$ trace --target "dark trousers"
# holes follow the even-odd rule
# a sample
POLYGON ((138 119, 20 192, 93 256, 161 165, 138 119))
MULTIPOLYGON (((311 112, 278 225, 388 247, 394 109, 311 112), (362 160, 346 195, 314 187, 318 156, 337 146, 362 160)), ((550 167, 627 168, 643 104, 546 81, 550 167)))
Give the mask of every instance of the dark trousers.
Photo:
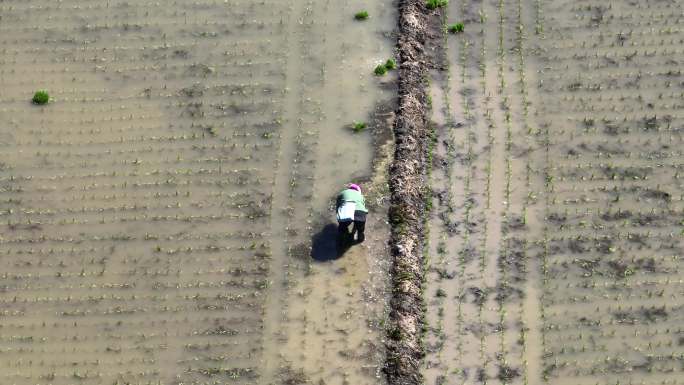
POLYGON ((364 235, 366 218, 367 213, 357 210, 354 216, 354 227, 352 233, 352 238, 355 232, 356 234, 356 239, 357 243, 362 243, 365 239, 365 233, 364 235))
POLYGON ((356 235, 356 242, 359 243, 363 242, 365 239, 365 233, 364 235, 365 227, 365 221, 359 221, 355 220, 354 222, 354 226, 352 232, 352 237, 353 239, 355 233, 356 235))
POLYGON ((337 243, 338 251, 342 253, 352 245, 353 239, 353 233, 349 233, 349 227, 354 221, 339 221, 338 224, 338 228, 337 243))
POLYGON ((356 234, 356 242, 359 243, 363 242, 365 239, 365 231, 366 213, 362 211, 356 211, 354 221, 346 221, 338 223, 338 240, 343 244, 350 244, 354 242, 354 237, 356 234), (351 232, 349 231, 349 227, 353 222, 353 227, 351 232))

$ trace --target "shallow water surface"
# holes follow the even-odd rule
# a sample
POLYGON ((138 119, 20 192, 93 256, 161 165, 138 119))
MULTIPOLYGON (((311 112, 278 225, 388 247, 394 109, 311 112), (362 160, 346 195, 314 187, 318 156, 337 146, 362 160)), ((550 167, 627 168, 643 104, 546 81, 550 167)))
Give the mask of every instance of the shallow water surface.
POLYGON ((350 124, 369 119, 378 105, 394 97, 384 83, 394 79, 373 77, 372 68, 391 55, 395 11, 390 0, 367 5, 360 1, 237 1, 164 2, 99 0, 94 2, 33 0, 1 3, 0 122, 0 211, 2 215, 0 317, 1 384, 145 384, 292 383, 321 380, 329 384, 382 382, 378 369, 382 362, 382 331, 375 326, 384 317, 386 256, 383 206, 377 204, 369 222, 369 242, 351 249, 342 259, 320 262, 310 258, 312 237, 334 218, 328 207, 331 197, 349 180, 371 180, 373 151, 369 132, 353 134, 350 124), (30 105, 32 94, 37 89, 47 89, 53 100, 46 106, 30 105), (352 14, 366 6, 372 19, 356 23, 352 14))
POLYGON ((682 96, 681 91, 682 33, 677 27, 683 10, 681 1, 479 1, 455 0, 445 10, 445 23, 465 22, 464 33, 444 35, 445 71, 432 73, 431 91, 437 134, 430 233, 428 276, 425 292, 427 307, 426 357, 423 372, 428 384, 682 384, 680 355, 681 340, 681 226, 682 96))

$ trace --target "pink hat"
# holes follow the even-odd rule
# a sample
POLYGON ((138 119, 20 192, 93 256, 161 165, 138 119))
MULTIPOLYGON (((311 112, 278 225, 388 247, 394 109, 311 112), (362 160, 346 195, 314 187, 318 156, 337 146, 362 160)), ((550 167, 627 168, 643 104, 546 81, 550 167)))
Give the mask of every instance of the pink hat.
POLYGON ((361 189, 359 185, 352 183, 351 182, 348 186, 349 189, 351 189, 361 192, 361 189))

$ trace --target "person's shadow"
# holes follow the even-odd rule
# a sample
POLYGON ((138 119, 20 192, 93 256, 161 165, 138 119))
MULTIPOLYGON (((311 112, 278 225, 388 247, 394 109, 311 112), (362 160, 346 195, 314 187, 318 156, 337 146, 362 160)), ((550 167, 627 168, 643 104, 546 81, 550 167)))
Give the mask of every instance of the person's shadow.
POLYGON ((312 238, 311 256, 313 260, 321 262, 336 260, 343 256, 346 251, 351 247, 352 242, 338 239, 338 226, 334 223, 328 223, 317 233, 312 238))

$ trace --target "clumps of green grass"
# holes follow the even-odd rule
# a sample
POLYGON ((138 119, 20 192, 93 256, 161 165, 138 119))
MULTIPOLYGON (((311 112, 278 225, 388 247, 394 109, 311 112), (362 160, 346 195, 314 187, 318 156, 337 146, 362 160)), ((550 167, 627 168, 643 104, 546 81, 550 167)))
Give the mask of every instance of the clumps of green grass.
POLYGON ((37 105, 44 105, 48 103, 49 101, 49 95, 47 91, 43 90, 36 91, 32 99, 32 102, 37 105))
POLYGON ((447 6, 448 2, 448 0, 427 0, 426 3, 426 7, 429 9, 434 10, 434 9, 447 6))
POLYGON ((361 132, 367 128, 367 124, 364 122, 354 122, 352 125, 352 130, 354 133, 358 133, 361 132))
POLYGON ((379 64, 381 65, 376 66, 374 70, 375 75, 380 76, 384 75, 387 73, 387 69, 385 65, 383 64, 379 64))
POLYGON ((464 24, 462 23, 456 23, 449 25, 447 29, 450 33, 455 34, 464 32, 464 24))
POLYGON ((390 58, 383 64, 381 64, 375 67, 374 72, 376 75, 380 76, 384 75, 389 71, 394 70, 397 68, 397 64, 395 60, 396 59, 390 58))
POLYGON ((364 11, 357 12, 354 16, 355 20, 357 20, 361 21, 366 20, 369 18, 369 14, 367 11, 363 10, 364 11))
POLYGON ((392 70, 396 69, 397 65, 395 60, 392 58, 391 58, 387 60, 385 64, 385 68, 388 70, 392 70))

